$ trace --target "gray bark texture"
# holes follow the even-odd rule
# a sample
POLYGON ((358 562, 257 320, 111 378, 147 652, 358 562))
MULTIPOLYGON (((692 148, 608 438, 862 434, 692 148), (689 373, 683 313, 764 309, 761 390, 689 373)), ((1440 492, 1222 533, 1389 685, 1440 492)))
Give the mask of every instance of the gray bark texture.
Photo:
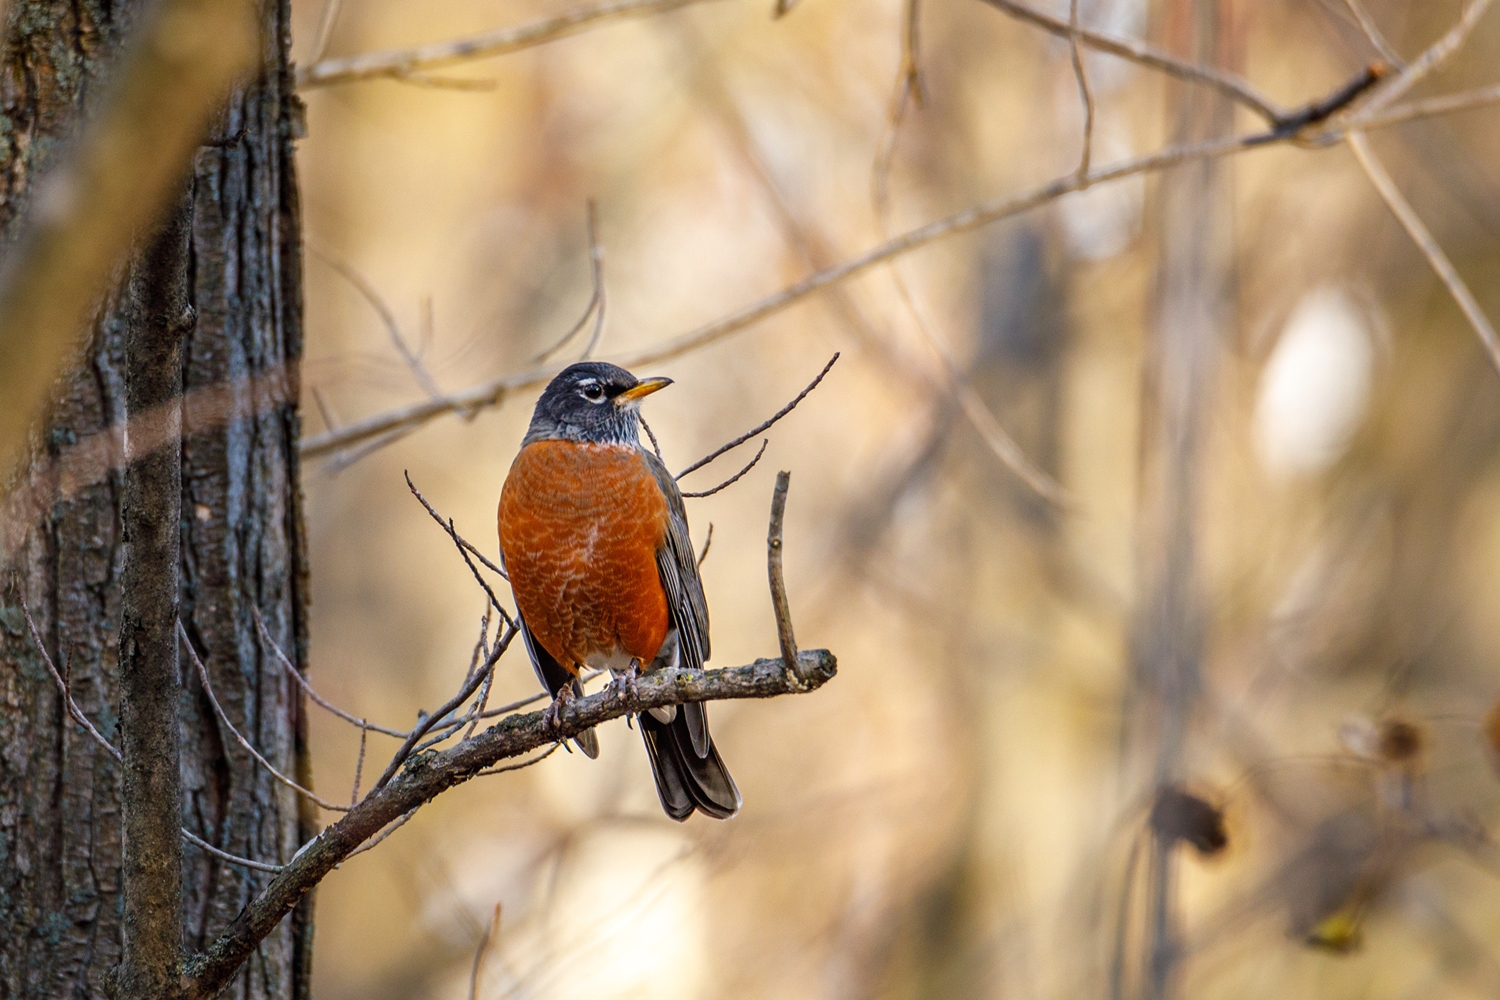
MULTIPOLYGON (((302 343, 300 233, 292 148, 301 121, 288 65, 289 13, 287 0, 260 0, 266 68, 231 98, 218 128, 226 142, 200 150, 189 187, 192 211, 188 273, 197 322, 183 331, 179 377, 185 393, 218 386, 210 413, 188 407, 180 453, 180 615, 227 715, 273 764, 310 784, 300 695, 257 639, 252 607, 298 668, 306 664, 306 563, 299 488, 297 386, 302 343)), ((101 997, 122 955, 123 772, 119 764, 68 721, 61 696, 29 638, 19 605, 24 596, 57 665, 70 664, 73 696, 108 739, 119 745, 126 472, 117 467, 104 480, 68 490, 32 528, 24 547, 0 573, 0 999, 101 997)), ((31 183, 101 88, 139 2, 10 0, 0 58, 0 227, 9 227, 23 206, 31 183)), ((284 863, 315 829, 316 818, 253 762, 220 726, 198 679, 188 674, 177 700, 183 826, 225 851, 272 863, 284 863)), ((127 416, 126 345, 134 296, 123 289, 101 305, 91 344, 58 388, 33 450, 33 472, 87 436, 118 424, 127 416)), ((219 936, 270 876, 232 866, 186 844, 182 848, 183 949, 190 955, 219 936)), ((311 896, 259 946, 224 995, 247 998, 303 998, 309 994, 311 896)))

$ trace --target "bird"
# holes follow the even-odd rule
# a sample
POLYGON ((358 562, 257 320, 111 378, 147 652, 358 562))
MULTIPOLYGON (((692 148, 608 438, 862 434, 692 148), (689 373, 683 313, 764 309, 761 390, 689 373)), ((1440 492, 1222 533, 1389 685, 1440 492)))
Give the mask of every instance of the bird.
MULTIPOLYGON (((582 361, 566 367, 544 388, 501 492, 498 515, 501 554, 516 603, 519 627, 537 676, 554 699, 547 716, 553 721, 564 703, 582 695, 582 669, 609 668, 615 684, 633 685, 640 674, 671 667, 701 669, 710 654, 708 612, 682 494, 660 459, 639 442, 639 407, 643 399, 673 383, 667 378, 640 379, 619 365, 582 361)), ((679 823, 695 813, 726 820, 740 810, 742 798, 711 737, 705 705, 693 702, 645 711, 637 716, 662 808, 679 823)), ((590 759, 599 756, 598 738, 591 728, 576 735, 575 743, 590 759)))

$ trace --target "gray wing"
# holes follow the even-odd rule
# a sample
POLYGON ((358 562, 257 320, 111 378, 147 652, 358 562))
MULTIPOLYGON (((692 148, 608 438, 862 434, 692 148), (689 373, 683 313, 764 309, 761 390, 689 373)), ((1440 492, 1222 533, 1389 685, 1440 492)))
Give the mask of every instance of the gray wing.
MULTIPOLYGON (((668 502, 669 520, 666 540, 656 556, 660 579, 667 597, 671 622, 678 632, 679 666, 690 669, 701 669, 710 655, 708 612, 695 553, 690 537, 684 501, 675 480, 658 458, 643 449, 642 455, 668 502)), ((698 758, 707 759, 713 750, 705 709, 701 703, 685 703, 678 709, 690 735, 692 748, 698 758)))
POLYGON ((675 480, 655 456, 643 450, 643 457, 667 499, 669 507, 669 523, 665 545, 656 553, 660 578, 667 595, 672 622, 679 631, 680 666, 700 670, 710 654, 708 613, 694 549, 690 537, 684 501, 675 480))

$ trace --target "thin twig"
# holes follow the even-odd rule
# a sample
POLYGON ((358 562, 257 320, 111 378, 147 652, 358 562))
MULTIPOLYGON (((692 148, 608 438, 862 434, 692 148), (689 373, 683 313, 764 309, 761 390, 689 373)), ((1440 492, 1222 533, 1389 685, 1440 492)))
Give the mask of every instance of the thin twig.
MULTIPOLYGON (((526 706, 542 701, 550 700, 551 695, 544 691, 513 702, 480 712, 477 718, 484 719, 506 715, 526 706)), ((584 672, 579 679, 585 685, 605 672, 604 668, 598 668, 584 672)))
POLYGON ((26 600, 22 596, 21 606, 31 637, 44 662, 59 688, 64 700, 65 711, 101 746, 117 761, 122 761, 122 755, 94 726, 83 713, 71 696, 68 683, 58 671, 42 640, 28 607, 26 600))
POLYGON ((325 0, 321 14, 313 48, 308 63, 315 65, 321 61, 326 54, 342 5, 342 0, 325 0))
POLYGON ((431 398, 441 398, 444 393, 427 371, 420 358, 409 346, 392 309, 372 283, 350 264, 310 241, 303 241, 309 252, 348 281, 376 312, 386 330, 391 341, 413 377, 431 398))
MULTIPOLYGON (((1258 132, 1171 146, 1152 153, 1092 169, 1087 177, 1069 174, 1021 194, 981 203, 908 231, 718 319, 679 336, 620 359, 622 366, 633 368, 677 358, 754 325, 810 297, 883 264, 954 235, 1018 215, 1088 187, 1162 170, 1186 162, 1213 159, 1275 144, 1303 141, 1303 137, 1274 128, 1258 132)), ((469 387, 440 400, 427 400, 386 411, 331 432, 304 440, 301 454, 310 458, 397 430, 418 426, 448 412, 468 413, 471 409, 499 405, 513 392, 545 385, 560 370, 555 366, 544 366, 469 387)))
POLYGON ((698 492, 684 492, 680 494, 685 498, 702 498, 714 495, 737 482, 752 470, 761 459, 764 454, 769 443, 769 439, 763 439, 761 447, 747 465, 729 478, 710 489, 698 492))
POLYGON ((479 980, 489 951, 493 945, 494 938, 500 926, 502 910, 502 902, 497 902, 491 919, 476 950, 471 969, 468 996, 468 1000, 477 1000, 479 980))
POLYGON ((296 71, 296 85, 302 90, 363 80, 408 77, 418 72, 501 55, 542 44, 577 33, 595 24, 612 19, 647 16, 689 5, 700 0, 608 0, 550 17, 469 37, 402 49, 371 52, 343 58, 321 60, 296 71))
POLYGON ((586 228, 589 250, 592 293, 584 311, 575 324, 559 339, 532 359, 533 364, 544 362, 574 338, 587 324, 591 316, 596 316, 595 329, 582 356, 585 360, 589 357, 602 331, 605 305, 603 275, 603 251, 597 235, 597 223, 595 202, 590 198, 586 204, 586 228))
POLYGON ((517 763, 488 768, 477 773, 475 777, 490 776, 524 769, 539 763, 564 746, 564 742, 559 741, 537 756, 528 759, 517 763))
POLYGON ((1400 70, 1405 63, 1389 44, 1380 30, 1359 0, 1345 0, 1345 4, 1372 46, 1384 61, 1400 70))
POLYGON ((508 575, 499 567, 495 565, 459 535, 451 518, 444 520, 415 486, 408 472, 404 472, 405 478, 409 489, 455 544, 474 578, 485 592, 491 604, 499 613, 506 624, 514 626, 513 619, 498 599, 490 585, 482 576, 470 558, 470 553, 476 556, 491 570, 504 578, 508 579, 508 575))
POLYGON ((1070 0, 1068 39, 1069 43, 1072 65, 1085 115, 1082 148, 1078 170, 1078 176, 1086 178, 1090 171, 1095 114, 1095 105, 1080 47, 1079 0, 1070 0))
POLYGON ((792 411, 809 394, 820 384, 840 357, 840 353, 836 352, 816 377, 791 401, 765 421, 710 453, 676 474, 675 479, 680 480, 692 472, 709 464, 725 453, 737 447, 768 429, 792 411))
POLYGON ((237 866, 270 873, 280 873, 285 866, 264 863, 241 857, 219 849, 183 827, 181 832, 184 840, 188 843, 220 859, 237 866))
POLYGON ((1500 340, 1493 326, 1449 259, 1416 212, 1400 191, 1371 148, 1362 132, 1354 131, 1349 133, 1347 140, 1358 162, 1382 198, 1453 297, 1474 329, 1496 368, 1500 371, 1500 340))
POLYGON ((508 575, 504 569, 491 561, 479 550, 451 528, 451 519, 444 519, 412 484, 409 473, 405 476, 409 487, 433 518, 450 536, 461 547, 469 552, 481 561, 485 567, 503 578, 508 579, 508 575))
POLYGON ((319 796, 276 769, 235 727, 220 704, 212 688, 206 668, 189 638, 180 619, 177 624, 177 632, 181 642, 188 652, 195 666, 204 690, 219 720, 239 744, 276 780, 321 807, 330 811, 349 812, 352 806, 334 803, 319 796))
POLYGON ((1272 126, 1280 125, 1285 115, 1284 111, 1250 84, 1238 76, 1181 60, 1144 42, 1114 36, 1081 27, 1014 0, 982 0, 987 4, 1007 14, 1030 23, 1064 39, 1075 39, 1091 48, 1140 64, 1177 78, 1202 83, 1219 91, 1257 114, 1272 126))
POLYGON ((417 809, 413 809, 401 815, 370 840, 349 852, 343 860, 347 860, 359 854, 365 853, 376 847, 407 822, 414 816, 417 809))
POLYGON ((318 386, 312 384, 310 391, 325 426, 329 430, 336 430, 340 422, 334 416, 330 407, 318 386))
POLYGON ((1357 120, 1363 116, 1372 116, 1390 105, 1428 75, 1438 68, 1460 49, 1475 26, 1491 4, 1492 0, 1473 0, 1450 30, 1374 93, 1350 123, 1351 129, 1363 124, 1357 120))
POLYGON ((714 527, 713 522, 709 522, 704 544, 697 557, 697 564, 700 570, 710 550, 713 536, 714 527))
POLYGON ((354 716, 325 699, 313 689, 309 682, 294 666, 269 634, 258 608, 252 605, 251 611, 262 641, 272 652, 274 657, 312 700, 330 713, 363 730, 368 730, 403 739, 409 735, 409 731, 395 729, 370 722, 366 719, 354 716))
POLYGON ((1402 104, 1381 113, 1369 115, 1360 114, 1350 121, 1363 131, 1367 131, 1413 120, 1432 117, 1485 106, 1500 102, 1500 84, 1488 86, 1402 104))
POLYGON ((394 82, 433 89, 472 92, 489 92, 497 88, 497 81, 490 79, 474 79, 436 75, 415 70, 392 72, 389 76, 394 82))
POLYGON ((518 629, 511 623, 506 633, 497 643, 486 660, 484 667, 469 678, 457 694, 436 712, 427 717, 414 727, 407 739, 391 760, 386 769, 372 788, 371 794, 378 792, 391 780, 411 754, 415 746, 433 727, 441 722, 460 705, 474 694, 507 649, 518 629))
POLYGON ((352 807, 358 803, 360 785, 362 777, 362 773, 367 747, 367 738, 370 727, 362 725, 360 729, 360 744, 354 774, 350 803, 352 807))
POLYGON ((637 418, 641 426, 645 431, 652 445, 653 451, 659 461, 665 462, 662 453, 658 440, 649 425, 641 414, 637 410, 637 418))
POLYGON ((773 495, 768 532, 768 577, 781 654, 782 667, 789 675, 800 678, 796 644, 785 586, 783 570, 783 528, 790 473, 782 470, 778 474, 773 495))

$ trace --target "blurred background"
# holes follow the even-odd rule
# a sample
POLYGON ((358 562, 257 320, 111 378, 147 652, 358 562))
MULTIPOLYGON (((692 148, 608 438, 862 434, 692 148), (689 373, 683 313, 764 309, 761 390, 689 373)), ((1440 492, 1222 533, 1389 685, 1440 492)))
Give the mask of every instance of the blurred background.
MULTIPOLYGON (((468 997, 474 958, 498 905, 501 919, 477 979, 478 998, 1492 996, 1500 991, 1500 857, 1487 837, 1500 805, 1483 734, 1500 679, 1500 380, 1461 314, 1343 146, 1317 151, 1285 145, 1102 186, 913 254, 707 348, 638 373, 676 379, 644 412, 676 469, 774 413, 841 350, 825 383, 772 432, 766 459, 736 486, 688 506, 695 539, 715 530, 704 570, 716 667, 776 654, 763 539, 775 470, 792 470, 786 568, 799 642, 835 651, 840 675, 815 695, 713 705, 714 732, 746 799, 736 820, 674 824, 660 814, 640 738, 620 721, 601 729, 602 759, 569 754, 459 787, 319 887, 314 991, 323 998, 468 997), (1062 505, 1041 498, 997 458, 942 377, 944 350, 1002 427, 1068 494, 1062 505)), ((443 391, 524 369, 575 322, 591 297, 585 202, 596 200, 608 303, 598 355, 612 359, 666 340, 915 225, 1075 170, 1084 119, 1067 44, 976 0, 927 0, 918 13, 922 103, 890 130, 907 10, 898 0, 807 0, 776 21, 769 0, 714 0, 441 72, 464 88, 381 80, 310 90, 299 158, 307 235, 306 435, 425 396, 351 272, 377 290, 443 391), (889 147, 889 220, 872 205, 872 171, 889 147)), ((472 542, 494 553, 497 494, 530 415, 534 390, 466 420, 446 416, 369 455, 310 461, 304 470, 313 575, 312 682, 346 710, 399 728, 452 693, 468 664, 484 599, 446 539, 405 490, 403 469, 472 542)), ((1239 73, 1289 108, 1329 93, 1377 56, 1344 0, 1083 0, 1082 23, 1239 73)), ((1500 111, 1480 109, 1380 130, 1370 141, 1492 317, 1500 314, 1500 111)), ((1096 165, 1259 123, 1215 98, 1108 56, 1089 54, 1096 165)), ((327 33, 328 57, 444 40, 567 10, 572 0, 348 0, 327 33)), ((1408 59, 1453 25, 1459 1, 1366 0, 1362 8, 1408 59)), ((312 717, 317 787, 333 796, 352 781, 360 734, 321 713, 312 717)), ((1421 95, 1485 84, 1500 56, 1500 18, 1490 17, 1421 95)), ((296 59, 312 63, 327 0, 294 0, 296 59)), ((519 648, 502 661, 495 700, 525 697, 538 686, 519 648)), ((753 443, 683 482, 705 490, 749 460, 753 443)))

